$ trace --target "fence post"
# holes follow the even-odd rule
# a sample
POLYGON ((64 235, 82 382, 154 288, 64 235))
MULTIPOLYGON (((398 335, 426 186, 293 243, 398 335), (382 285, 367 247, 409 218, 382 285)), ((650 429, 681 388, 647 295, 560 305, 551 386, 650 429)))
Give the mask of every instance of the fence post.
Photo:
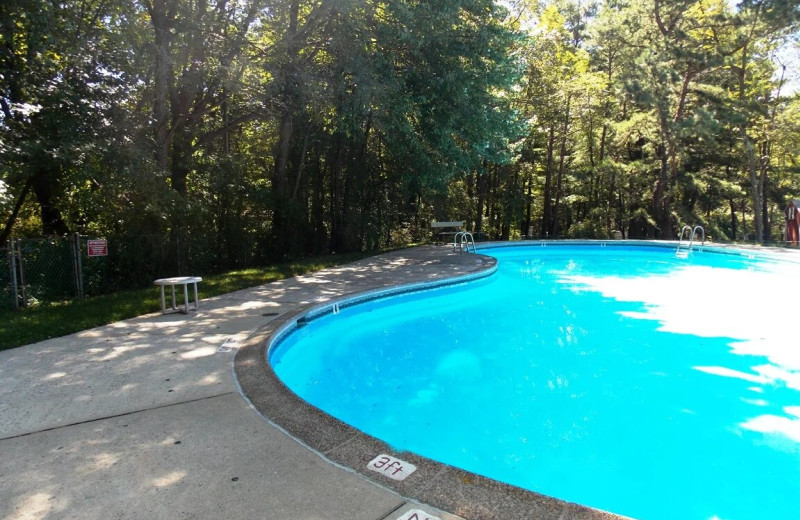
POLYGON ((15 241, 13 237, 9 239, 8 246, 11 291, 13 300, 13 306, 15 310, 19 308, 19 296, 17 282, 16 256, 14 248, 15 246, 15 241))
POLYGON ((14 298, 14 308, 18 309, 21 301, 22 307, 27 307, 27 301, 25 289, 24 273, 22 255, 22 239, 15 239, 11 238, 9 242, 9 247, 11 276, 12 290, 14 298))
POLYGON ((73 272, 77 298, 84 298, 84 292, 82 270, 81 239, 79 233, 75 232, 71 237, 70 244, 72 255, 73 272))
POLYGON ((26 293, 24 273, 24 269, 22 251, 22 239, 16 239, 17 246, 19 279, 18 280, 21 296, 21 302, 23 307, 28 308, 28 301, 26 293))

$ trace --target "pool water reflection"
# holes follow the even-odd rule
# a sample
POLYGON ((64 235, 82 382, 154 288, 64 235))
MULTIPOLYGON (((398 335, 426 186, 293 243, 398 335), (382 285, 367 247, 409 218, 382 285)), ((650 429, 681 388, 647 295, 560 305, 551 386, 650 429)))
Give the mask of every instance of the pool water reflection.
POLYGON ((270 353, 277 375, 304 400, 392 446, 534 491, 645 520, 792 518, 800 491, 800 351, 797 345, 795 297, 787 289, 800 271, 797 265, 700 252, 686 260, 660 248, 562 247, 499 248, 480 251, 499 258, 499 272, 483 280, 356 305, 311 321, 285 337, 270 353))

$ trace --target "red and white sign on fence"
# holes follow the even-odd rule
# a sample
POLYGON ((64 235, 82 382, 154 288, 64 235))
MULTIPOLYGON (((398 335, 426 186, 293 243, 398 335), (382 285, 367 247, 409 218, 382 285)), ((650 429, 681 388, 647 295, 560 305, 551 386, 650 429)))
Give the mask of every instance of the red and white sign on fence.
POLYGON ((87 240, 87 245, 88 257, 107 256, 108 254, 108 249, 106 240, 87 240))

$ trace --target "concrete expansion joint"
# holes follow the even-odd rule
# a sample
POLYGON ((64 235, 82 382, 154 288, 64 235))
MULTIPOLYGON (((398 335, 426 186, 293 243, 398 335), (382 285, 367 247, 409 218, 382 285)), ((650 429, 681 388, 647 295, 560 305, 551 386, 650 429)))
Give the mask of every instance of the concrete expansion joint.
POLYGON ((401 514, 411 503, 407 501, 403 501, 399 506, 392 510, 382 516, 375 517, 375 520, 384 520, 388 518, 393 518, 401 514))
POLYGON ((22 438, 41 433, 60 430, 66 428, 94 423, 111 419, 135 415, 147 412, 174 407, 187 404, 205 401, 239 393, 234 391, 230 391, 214 395, 172 403, 134 410, 132 411, 95 418, 56 426, 6 437, 0 437, 0 441, 22 438))

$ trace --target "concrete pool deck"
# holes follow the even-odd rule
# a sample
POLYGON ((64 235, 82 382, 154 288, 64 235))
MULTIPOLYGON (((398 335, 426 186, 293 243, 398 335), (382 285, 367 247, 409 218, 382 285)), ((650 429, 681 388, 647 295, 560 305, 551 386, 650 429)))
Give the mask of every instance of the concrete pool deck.
POLYGON ((410 520, 415 510, 443 520, 509 518, 541 520, 589 520, 621 517, 526 492, 408 454, 393 454, 418 466, 417 472, 402 482, 366 470, 370 459, 387 452, 387 446, 293 400, 266 374, 257 377, 264 339, 280 325, 315 305, 341 296, 403 284, 432 281, 482 271, 494 265, 483 256, 453 254, 450 247, 425 246, 381 255, 323 271, 202 300, 198 311, 187 314, 150 314, 0 353, 0 519, 70 518, 91 519, 154 518, 323 519, 410 520), (319 420, 328 421, 327 430, 318 430, 319 420))

